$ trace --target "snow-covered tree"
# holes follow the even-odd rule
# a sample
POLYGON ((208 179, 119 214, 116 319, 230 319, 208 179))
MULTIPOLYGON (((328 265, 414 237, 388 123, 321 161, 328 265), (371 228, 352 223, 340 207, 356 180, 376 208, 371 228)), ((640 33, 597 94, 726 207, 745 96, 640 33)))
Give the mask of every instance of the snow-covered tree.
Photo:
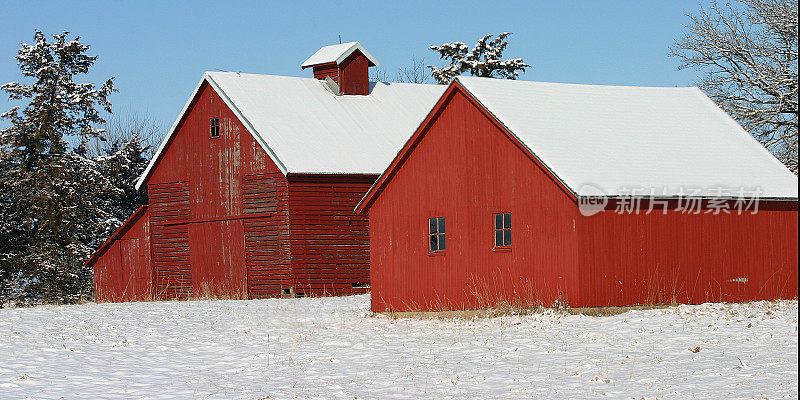
POLYGON ((112 146, 104 148, 103 153, 92 158, 96 164, 99 171, 108 181, 115 190, 102 199, 97 200, 105 205, 104 211, 109 213, 105 232, 98 233, 97 238, 104 242, 139 206, 147 203, 147 197, 145 191, 136 191, 135 186, 136 181, 144 171, 149 161, 150 147, 143 145, 138 133, 134 132, 126 141, 120 143, 121 137, 117 136, 108 142, 112 146))
POLYGON ((11 82, 0 86, 12 100, 28 103, 22 108, 16 106, 1 115, 12 124, 0 131, 0 192, 4 199, 0 225, 0 298, 34 301, 73 302, 91 295, 91 272, 82 265, 97 244, 97 232, 105 231, 112 218, 108 210, 109 204, 119 190, 103 172, 96 161, 88 158, 85 144, 89 138, 98 136, 102 131, 94 127, 104 122, 100 111, 112 111, 108 96, 114 91, 111 78, 101 85, 74 82, 75 77, 88 72, 97 57, 87 55, 88 46, 80 43, 79 36, 69 41, 67 32, 53 36, 52 42, 38 30, 31 45, 23 43, 16 57, 21 73, 30 83, 11 82), (75 149, 69 148, 66 137, 80 139, 82 145, 75 149))
POLYGON ((445 60, 451 64, 443 67, 428 66, 434 79, 441 84, 448 84, 455 76, 468 73, 474 76, 495 78, 516 79, 519 72, 532 66, 524 63, 523 59, 519 58, 503 60, 502 55, 508 44, 507 37, 512 34, 505 31, 492 40, 493 35, 486 35, 475 44, 471 49, 463 42, 455 42, 447 43, 437 46, 430 46, 430 49, 439 53, 441 59, 445 60))
POLYGON ((689 15, 691 21, 684 36, 675 42, 669 54, 680 59, 680 68, 694 68, 705 73, 698 84, 716 103, 737 120, 796 174, 798 154, 797 140, 798 134, 798 0, 740 0, 722 5, 713 2, 697 15, 689 15))

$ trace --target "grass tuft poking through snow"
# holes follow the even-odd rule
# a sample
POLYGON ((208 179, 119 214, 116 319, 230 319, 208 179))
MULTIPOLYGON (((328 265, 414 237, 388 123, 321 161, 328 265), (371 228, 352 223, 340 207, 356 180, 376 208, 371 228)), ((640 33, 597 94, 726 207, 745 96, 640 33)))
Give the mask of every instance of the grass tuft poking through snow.
POLYGON ((100 398, 109 399, 146 398, 251 399, 316 398, 333 399, 552 398, 687 399, 698 398, 798 398, 798 301, 758 302, 743 304, 710 304, 632 311, 604 318, 551 312, 469 319, 395 319, 382 315, 370 316, 368 294, 350 297, 103 304, 90 304, 0 310, 0 399, 100 398))

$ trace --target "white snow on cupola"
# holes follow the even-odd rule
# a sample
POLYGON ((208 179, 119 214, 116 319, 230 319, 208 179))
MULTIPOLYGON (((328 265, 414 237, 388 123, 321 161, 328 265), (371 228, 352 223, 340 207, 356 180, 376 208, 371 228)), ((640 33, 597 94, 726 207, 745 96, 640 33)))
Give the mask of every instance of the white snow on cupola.
POLYGON ((339 65, 351 54, 357 50, 361 52, 369 61, 371 66, 380 66, 379 61, 371 54, 358 42, 349 42, 334 45, 326 46, 319 49, 314 54, 301 64, 301 68, 303 69, 323 64, 334 64, 339 65))

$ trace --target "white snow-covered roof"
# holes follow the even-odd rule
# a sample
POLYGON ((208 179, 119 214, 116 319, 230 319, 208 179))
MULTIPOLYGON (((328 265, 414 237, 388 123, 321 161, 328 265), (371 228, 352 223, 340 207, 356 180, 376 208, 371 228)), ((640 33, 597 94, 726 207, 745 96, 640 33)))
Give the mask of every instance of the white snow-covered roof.
POLYGON ((304 62, 301 64, 301 68, 305 68, 321 64, 332 63, 339 64, 355 51, 359 50, 370 62, 376 66, 380 65, 377 59, 372 55, 358 42, 350 42, 322 47, 304 62))
POLYGON ((513 134, 571 190, 578 195, 597 195, 596 187, 609 196, 632 195, 629 190, 656 189, 656 195, 667 197, 686 195, 688 189, 703 189, 703 196, 724 197, 723 193, 732 190, 759 188, 761 198, 798 198, 798 178, 701 91, 693 87, 633 87, 548 83, 469 77, 457 77, 457 81, 513 134))
POLYGON ((137 188, 141 187, 155 165, 203 82, 207 81, 223 99, 284 174, 296 173, 343 174, 381 174, 447 87, 440 85, 402 83, 371 83, 370 95, 334 95, 324 82, 317 79, 227 72, 206 72, 167 136, 162 142, 137 184, 137 188))

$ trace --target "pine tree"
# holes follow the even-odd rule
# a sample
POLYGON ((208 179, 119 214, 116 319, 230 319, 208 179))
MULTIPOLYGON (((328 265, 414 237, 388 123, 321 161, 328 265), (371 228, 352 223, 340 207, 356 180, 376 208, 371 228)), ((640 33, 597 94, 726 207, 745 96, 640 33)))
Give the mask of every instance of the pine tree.
POLYGON ((103 176, 110 180, 109 184, 115 189, 111 195, 102 199, 98 199, 98 203, 105 203, 105 210, 109 213, 105 231, 97 235, 100 240, 104 241, 131 215, 142 205, 147 203, 146 191, 139 191, 135 189, 135 182, 144 171, 149 161, 149 146, 142 145, 142 139, 135 132, 126 140, 118 136, 112 140, 111 144, 103 149, 103 153, 93 158, 103 176))
POLYGON ((432 75, 439 84, 448 84, 455 76, 468 73, 474 76, 495 78, 516 79, 519 72, 532 66, 524 63, 522 58, 502 60, 502 54, 508 44, 507 37, 512 34, 504 31, 494 39, 490 40, 494 35, 486 35, 471 49, 463 42, 456 42, 446 43, 439 46, 430 46, 430 49, 439 53, 441 59, 448 60, 450 65, 440 68, 433 66, 429 66, 432 75))
POLYGON ((114 90, 111 78, 98 87, 91 83, 74 82, 76 75, 86 74, 97 58, 86 54, 89 47, 81 43, 79 37, 67 41, 68 31, 54 36, 51 43, 42 32, 36 31, 33 44, 22 44, 16 59, 23 75, 31 84, 12 82, 0 86, 12 100, 28 101, 24 108, 14 107, 0 116, 10 121, 12 126, 0 130, 0 191, 4 200, 0 226, 0 297, 17 301, 74 302, 91 295, 91 272, 83 266, 96 241, 96 232, 101 231, 109 215, 102 200, 113 196, 118 190, 106 176, 102 174, 97 162, 86 157, 85 142, 101 133, 95 126, 104 122, 100 111, 112 112, 108 97, 114 90), (80 138, 83 145, 71 150, 66 141, 68 137, 80 138))

